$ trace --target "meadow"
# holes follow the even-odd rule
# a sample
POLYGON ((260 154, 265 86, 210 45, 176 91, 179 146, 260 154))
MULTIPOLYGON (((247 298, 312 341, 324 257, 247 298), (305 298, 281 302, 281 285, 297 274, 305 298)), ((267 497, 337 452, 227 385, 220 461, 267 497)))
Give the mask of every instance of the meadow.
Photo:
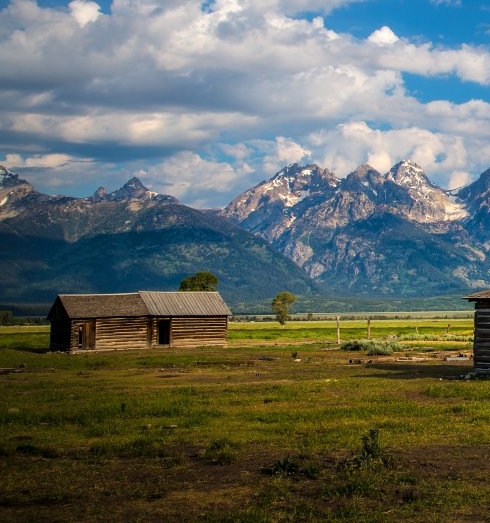
MULTIPOLYGON (((375 320, 370 323, 371 339, 397 339, 403 349, 387 357, 339 349, 336 322, 288 322, 284 328, 274 323, 231 323, 228 348, 202 347, 197 349, 67 354, 46 352, 50 330, 44 327, 0 329, 0 516, 3 521, 151 521, 186 522, 411 521, 415 522, 488 521, 489 506, 490 380, 469 379, 472 367, 471 354, 472 319, 375 320)), ((348 320, 340 322, 341 341, 366 338, 368 332, 365 320, 348 320)))

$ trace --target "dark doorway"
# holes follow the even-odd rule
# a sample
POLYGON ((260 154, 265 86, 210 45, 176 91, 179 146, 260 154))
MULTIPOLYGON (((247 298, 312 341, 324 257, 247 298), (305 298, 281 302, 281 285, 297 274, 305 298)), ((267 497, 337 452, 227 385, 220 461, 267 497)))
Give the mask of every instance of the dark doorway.
POLYGON ((158 320, 158 345, 170 345, 170 333, 171 323, 170 319, 158 320))

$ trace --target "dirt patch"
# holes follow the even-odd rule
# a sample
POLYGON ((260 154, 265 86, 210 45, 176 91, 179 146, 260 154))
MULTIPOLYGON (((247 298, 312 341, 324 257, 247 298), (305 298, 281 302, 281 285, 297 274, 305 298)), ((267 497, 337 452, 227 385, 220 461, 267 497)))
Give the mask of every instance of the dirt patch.
MULTIPOLYGON (((36 491, 25 483, 14 493, 2 492, 0 508, 6 520, 69 521, 91 520, 192 522, 197 521, 220 521, 224 518, 274 509, 285 516, 276 521, 294 521, 287 518, 302 506, 312 518, 302 517, 302 521, 319 521, 313 515, 327 518, 350 507, 354 498, 364 500, 364 510, 376 512, 382 506, 391 506, 393 513, 407 505, 432 503, 444 496, 443 488, 462 489, 462 496, 482 486, 490 474, 489 446, 482 445, 477 447, 431 447, 389 452, 394 463, 389 469, 354 469, 347 472, 338 465, 352 457, 348 455, 292 456, 287 459, 296 466, 270 474, 271 466, 285 460, 282 454, 258 449, 230 464, 217 464, 202 458, 197 448, 173 447, 169 453, 179 458, 172 462, 168 460, 114 459, 78 464, 78 474, 72 474, 68 463, 43 460, 36 463, 33 469, 36 491), (59 482, 70 482, 71 489, 57 498, 59 482), (381 480, 381 476, 388 477, 390 481, 381 480)), ((438 508, 440 518, 433 521, 486 521, 486 508, 475 499, 474 505, 466 504, 459 514, 453 512, 454 519, 445 519, 446 508, 438 508)), ((24 458, 16 457, 11 467, 26 465, 24 458)), ((414 515, 410 521, 424 521, 414 515)))

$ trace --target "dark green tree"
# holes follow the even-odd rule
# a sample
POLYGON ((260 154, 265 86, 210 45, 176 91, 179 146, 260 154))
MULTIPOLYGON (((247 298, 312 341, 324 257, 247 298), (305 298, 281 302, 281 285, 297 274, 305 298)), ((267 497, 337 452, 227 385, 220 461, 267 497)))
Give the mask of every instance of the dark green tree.
POLYGON ((7 311, 4 310, 0 311, 0 325, 12 325, 13 323, 13 316, 11 311, 7 311))
POLYGON ((296 300, 296 296, 292 293, 284 291, 277 294, 277 296, 273 299, 272 304, 272 309, 276 316, 277 320, 281 325, 285 325, 286 322, 289 318, 289 308, 296 300))
POLYGON ((216 291, 218 283, 218 279, 211 272, 205 271, 203 272, 199 272, 195 274, 188 277, 181 281, 179 289, 181 291, 216 291))

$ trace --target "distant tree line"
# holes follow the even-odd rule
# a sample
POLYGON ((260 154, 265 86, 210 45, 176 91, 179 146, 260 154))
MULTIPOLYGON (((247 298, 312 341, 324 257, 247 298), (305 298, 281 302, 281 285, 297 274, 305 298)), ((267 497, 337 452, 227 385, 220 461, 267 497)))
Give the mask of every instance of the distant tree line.
POLYGON ((24 317, 15 317, 11 311, 4 310, 0 310, 0 325, 4 326, 21 325, 38 325, 45 324, 46 322, 45 318, 41 317, 34 318, 24 317))

